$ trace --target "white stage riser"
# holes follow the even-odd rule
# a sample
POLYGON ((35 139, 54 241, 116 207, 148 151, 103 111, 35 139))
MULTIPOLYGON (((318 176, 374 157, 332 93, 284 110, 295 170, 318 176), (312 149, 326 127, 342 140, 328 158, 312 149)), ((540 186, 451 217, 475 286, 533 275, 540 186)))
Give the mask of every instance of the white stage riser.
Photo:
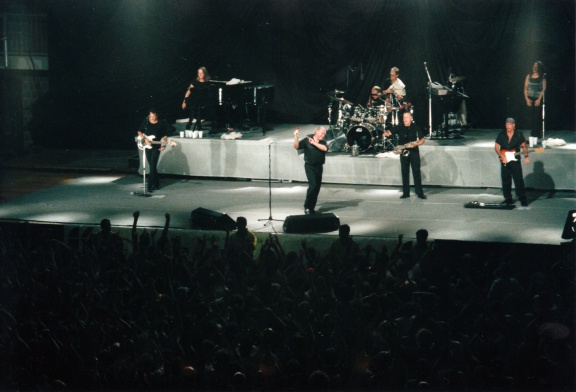
MULTIPOLYGON (((162 153, 158 167, 159 173, 166 174, 205 177, 255 179, 269 179, 269 151, 271 158, 271 179, 276 180, 306 181, 303 165, 303 155, 296 152, 290 144, 284 141, 280 143, 266 139, 258 141, 243 140, 187 139, 174 138, 179 144, 162 153)), ((425 146, 420 147, 422 166, 422 178, 424 186, 469 187, 501 187, 499 161, 492 147, 483 148, 462 146, 425 146)), ((324 183, 341 184, 386 185, 390 186, 401 185, 400 166, 399 159, 389 158, 377 158, 370 154, 362 154, 356 157, 341 153, 329 153, 324 168, 324 183)), ((545 190, 576 190, 576 155, 572 150, 554 149, 547 148, 543 153, 531 153, 531 163, 523 166, 526 187, 545 190)), ((138 171, 142 174, 142 165, 138 171)))

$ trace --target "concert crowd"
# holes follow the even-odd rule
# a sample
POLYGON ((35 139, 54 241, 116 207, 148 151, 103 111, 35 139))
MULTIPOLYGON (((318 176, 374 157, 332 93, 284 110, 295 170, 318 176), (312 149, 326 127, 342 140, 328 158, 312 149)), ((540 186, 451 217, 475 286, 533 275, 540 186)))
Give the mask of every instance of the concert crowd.
POLYGON ((297 249, 283 249, 282 236, 271 235, 254 255, 245 241, 219 243, 208 235, 189 245, 192 255, 183 255, 181 239, 170 234, 168 213, 164 230, 156 234, 137 226, 138 212, 134 212, 133 238, 121 238, 108 224, 91 237, 69 242, 45 225, 2 225, 0 235, 0 263, 2 388, 9 391, 86 390, 155 390, 298 391, 304 390, 359 391, 453 390, 458 391, 521 390, 574 391, 574 243, 550 246, 429 241, 425 229, 409 242, 400 235, 394 248, 361 249, 352 237, 336 237, 330 249, 316 249, 309 236, 297 249))

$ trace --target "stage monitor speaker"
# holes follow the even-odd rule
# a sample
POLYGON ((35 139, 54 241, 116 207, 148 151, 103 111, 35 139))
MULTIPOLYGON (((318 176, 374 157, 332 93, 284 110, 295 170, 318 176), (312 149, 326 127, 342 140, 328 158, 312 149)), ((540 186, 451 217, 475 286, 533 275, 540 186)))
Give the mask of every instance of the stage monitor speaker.
POLYGON ((235 221, 230 217, 227 214, 203 208, 197 208, 191 212, 191 222, 193 226, 203 229, 216 230, 221 230, 230 231, 236 229, 237 225, 235 221))
POLYGON ((340 223, 339 218, 332 213, 321 214, 317 213, 318 214, 288 216, 283 223, 283 231, 286 233, 318 233, 335 231, 339 229, 340 223))
POLYGON ((575 238, 576 234, 575 235, 576 225, 576 210, 570 210, 567 215, 561 238, 563 239, 570 240, 575 238))

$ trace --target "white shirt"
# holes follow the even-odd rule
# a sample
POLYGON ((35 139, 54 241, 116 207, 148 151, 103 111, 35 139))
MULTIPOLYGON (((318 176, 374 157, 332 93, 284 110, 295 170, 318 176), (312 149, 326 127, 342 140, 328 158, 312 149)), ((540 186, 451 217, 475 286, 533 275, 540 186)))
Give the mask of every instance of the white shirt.
POLYGON ((393 90, 395 95, 400 95, 401 97, 405 97, 406 95, 406 91, 404 83, 398 78, 395 82, 391 84, 391 86, 387 89, 391 89, 393 90))

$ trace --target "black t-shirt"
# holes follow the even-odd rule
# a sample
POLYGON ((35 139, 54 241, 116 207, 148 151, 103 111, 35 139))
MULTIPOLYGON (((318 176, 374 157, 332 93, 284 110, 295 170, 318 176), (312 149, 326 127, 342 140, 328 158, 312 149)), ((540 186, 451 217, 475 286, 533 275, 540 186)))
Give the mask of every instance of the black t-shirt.
MULTIPOLYGON (((403 145, 409 143, 414 142, 420 139, 424 136, 420 128, 413 122, 408 128, 402 124, 392 128, 391 131, 394 134, 398 136, 398 144, 403 145)), ((418 151, 418 147, 416 146, 410 151, 418 151)))
POLYGON ((497 136, 495 142, 500 145, 501 149, 512 151, 518 151, 522 144, 526 142, 522 132, 515 130, 512 138, 508 139, 507 131, 505 130, 500 132, 497 136))
MULTIPOLYGON (((325 162, 325 158, 326 152, 318 149, 314 146, 308 141, 308 137, 312 138, 314 136, 309 134, 309 136, 299 141, 298 149, 304 149, 304 159, 306 163, 312 165, 317 166, 322 166, 325 162)), ((322 146, 323 145, 327 146, 327 143, 323 140, 319 142, 322 146)))
POLYGON ((193 88, 189 88, 190 92, 190 95, 187 100, 187 104, 193 105, 197 105, 206 106, 208 103, 210 92, 210 85, 207 81, 201 82, 197 80, 193 80, 190 84, 194 86, 193 88))
MULTIPOLYGON (((147 116, 143 121, 139 129, 142 132, 148 137, 155 136, 154 141, 160 141, 165 136, 167 136, 170 130, 170 126, 163 120, 159 119, 157 123, 154 124, 150 122, 147 116)), ((152 144, 152 149, 161 149, 161 144, 152 144)))

